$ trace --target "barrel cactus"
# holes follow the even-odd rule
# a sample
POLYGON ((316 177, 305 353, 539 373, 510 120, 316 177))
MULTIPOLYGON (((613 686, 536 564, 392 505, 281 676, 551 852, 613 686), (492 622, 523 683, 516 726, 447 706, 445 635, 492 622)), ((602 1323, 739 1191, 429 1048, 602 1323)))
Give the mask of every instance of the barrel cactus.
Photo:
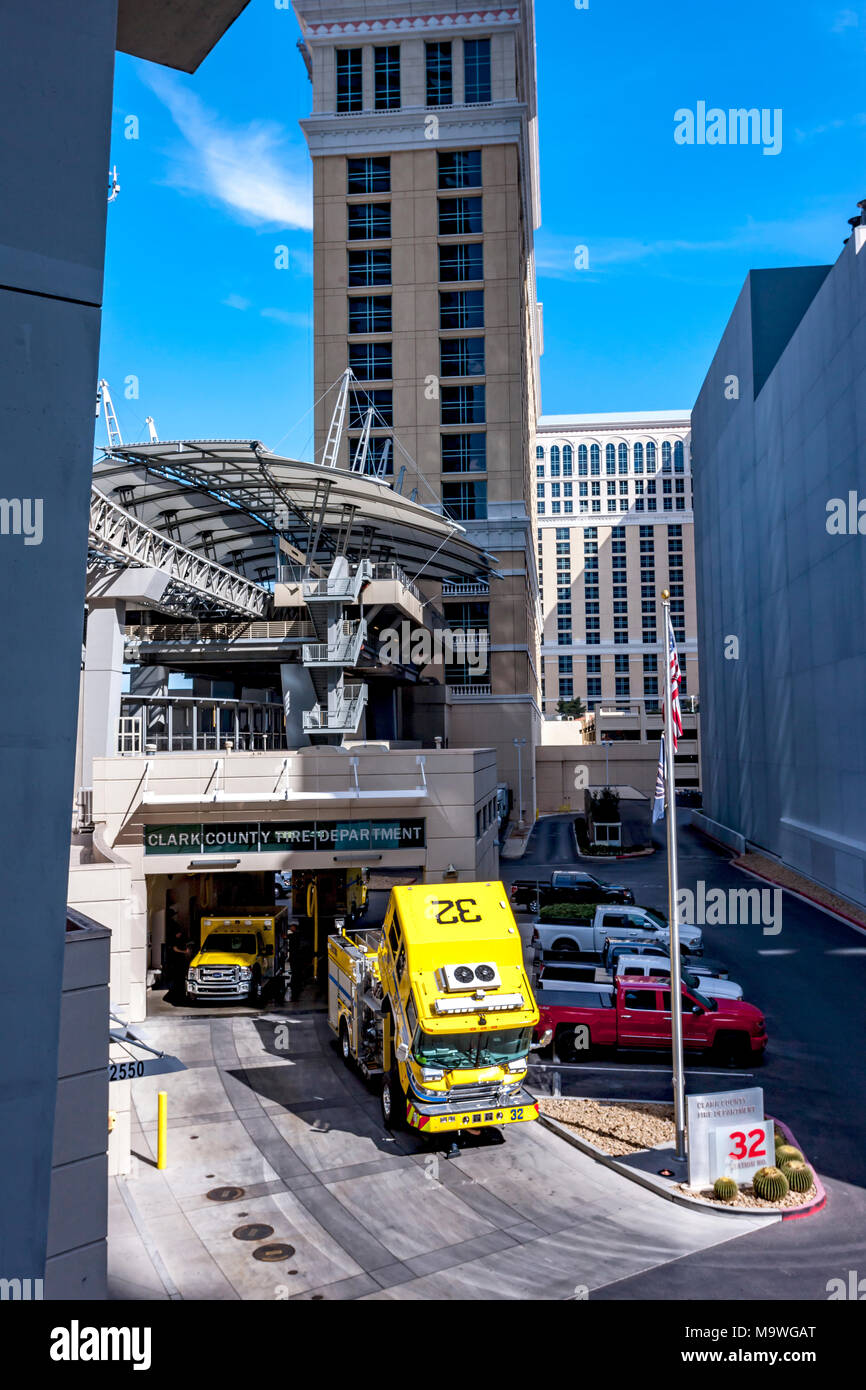
POLYGON ((737 1183, 734 1179, 724 1176, 719 1178, 714 1182, 713 1192, 716 1199, 726 1202, 730 1202, 734 1201, 740 1191, 737 1183))
POLYGON ((788 1194, 789 1186, 787 1178, 781 1170, 775 1167, 765 1167, 755 1172, 753 1180, 753 1187, 755 1195, 760 1199, 772 1202, 779 1202, 788 1194))
POLYGON ((784 1164, 793 1161, 803 1161, 803 1155, 795 1146, 788 1144, 784 1144, 777 1147, 775 1151, 776 1164, 779 1168, 784 1164))
POLYGON ((782 1171, 792 1191, 803 1193, 809 1191, 813 1185, 813 1174, 811 1169, 803 1160, 789 1160, 782 1165, 782 1171))

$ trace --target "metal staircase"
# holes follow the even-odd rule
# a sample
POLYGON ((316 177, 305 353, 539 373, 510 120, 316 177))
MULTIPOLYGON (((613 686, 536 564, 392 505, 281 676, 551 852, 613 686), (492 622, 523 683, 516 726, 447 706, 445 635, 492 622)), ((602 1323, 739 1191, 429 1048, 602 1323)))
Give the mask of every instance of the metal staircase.
POLYGON ((303 647, 303 664, 309 671, 317 700, 317 704, 303 715, 303 730, 318 742, 334 742, 357 734, 367 704, 368 690, 364 684, 346 685, 345 671, 357 665, 367 634, 366 620, 346 620, 345 609, 359 602, 362 589, 372 578, 373 570, 369 561, 363 561, 353 568, 344 555, 335 558, 328 578, 303 580, 302 591, 317 640, 303 647))

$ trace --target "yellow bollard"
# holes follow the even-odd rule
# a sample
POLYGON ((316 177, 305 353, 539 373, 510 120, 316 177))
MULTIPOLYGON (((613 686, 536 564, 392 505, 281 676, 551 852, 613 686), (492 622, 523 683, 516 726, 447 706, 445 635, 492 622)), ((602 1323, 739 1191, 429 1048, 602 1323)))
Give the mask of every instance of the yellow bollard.
POLYGON ((167 1092, 161 1090, 158 1094, 158 1124, 157 1147, 157 1170, 164 1170, 167 1166, 167 1092))

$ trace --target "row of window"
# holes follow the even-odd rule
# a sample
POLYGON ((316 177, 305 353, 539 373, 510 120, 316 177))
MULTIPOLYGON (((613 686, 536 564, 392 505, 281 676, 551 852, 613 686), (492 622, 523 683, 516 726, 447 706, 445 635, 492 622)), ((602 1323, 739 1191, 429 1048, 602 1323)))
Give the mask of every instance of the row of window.
MULTIPOLYGON (((586 633, 582 640, 588 645, 601 645, 600 625, 598 618, 586 618, 586 633)), ((570 620, 562 619, 558 621, 557 641, 559 646, 570 647, 574 645, 570 620)), ((655 623, 650 623, 645 620, 642 629, 640 641, 643 645, 657 646, 658 638, 655 623)), ((615 645, 628 645, 630 641, 627 620, 620 620, 620 626, 615 627, 613 639, 615 645)), ((672 618, 672 623, 677 643, 681 646, 686 640, 685 628, 674 623, 672 618)))
MULTIPOLYGON (((487 373, 484 337, 440 339, 439 378, 482 377, 487 373)), ((487 473, 486 436, 478 432, 442 436, 442 475, 487 473)), ((480 386, 443 386, 439 394, 442 426, 484 424, 486 420, 486 387, 480 386)), ((483 329, 485 325, 484 290, 440 291, 440 323, 442 331, 483 329)), ((393 330, 392 300, 388 294, 349 296, 348 329, 350 336, 390 334, 393 330)), ((453 519, 462 522, 487 518, 487 481, 477 479, 450 482, 446 476, 442 485, 443 510, 453 519)), ((483 243, 469 242, 439 246, 439 270, 441 283, 484 280, 483 243)), ((348 363, 359 382, 380 382, 394 379, 393 343, 389 342, 364 342, 348 344, 348 363)), ((483 234, 483 209, 481 197, 443 198, 439 203, 439 235, 444 237, 483 234)), ((348 251, 349 288, 376 288, 392 285, 391 250, 369 248, 348 251)), ((481 151, 438 152, 439 190, 459 190, 482 187, 481 151)), ((360 203, 348 205, 348 240, 385 240, 391 236, 391 203, 360 203)), ((350 194, 391 193, 391 166, 389 157, 367 157, 347 160, 347 186, 350 194)), ((350 429, 362 429, 369 408, 374 408, 373 427, 393 428, 393 394, 391 390, 355 391, 350 412, 350 429)), ((394 470, 391 440, 379 437, 369 440, 368 464, 384 476, 394 470)), ((360 439, 350 441, 352 460, 357 459, 360 439)))
MULTIPOLYGON (((606 495, 611 498, 618 494, 623 497, 627 497, 632 486, 637 497, 646 495, 653 496, 657 495, 657 480, 646 480, 620 480, 618 487, 615 481, 606 483, 606 495)), ((665 478, 662 482, 662 495, 685 494, 685 478, 670 479, 665 478)), ((553 499, 574 496, 574 484, 570 482, 550 484, 550 495, 553 499)), ((580 497, 597 497, 601 495, 601 482, 578 482, 578 493, 580 497)), ((547 484, 540 483, 536 485, 537 498, 543 501, 547 495, 547 484)))
MULTIPOLYGON (((649 711, 653 712, 659 698, 659 685, 658 678, 644 678, 643 685, 643 692, 649 711)), ((615 677, 615 699, 630 699, 632 690, 631 680, 627 677, 615 677)), ((593 677, 586 680, 586 700, 602 700, 602 679, 593 677)), ((573 679, 567 678, 559 680, 559 700, 570 700, 574 699, 575 687, 573 679)))
POLYGON ((496 798, 491 798, 481 809, 476 812, 476 839, 480 840, 484 835, 497 817, 497 807, 496 798))
MULTIPOLYGON (((443 152, 437 152, 438 178, 439 191, 475 189, 482 187, 482 151, 478 149, 443 152)), ((386 194, 392 192, 390 156, 365 156, 347 158, 347 191, 349 195, 386 194)))
MULTIPOLYGON (((485 376, 485 340, 481 338, 457 338, 440 340, 440 378, 485 376)), ((389 380, 393 378, 393 348, 391 342, 383 343, 366 342, 349 344, 349 364, 359 381, 372 381, 389 380)))
MULTIPOLYGON (((425 43, 426 103, 428 107, 448 106, 454 103, 454 48, 450 41, 425 43)), ((374 110, 389 111, 400 109, 402 102, 401 45, 389 45, 373 48, 374 110)), ((491 43, 489 38, 463 41, 464 103, 470 105, 489 103, 492 99, 491 43)), ((336 111, 341 114, 364 111, 363 47, 336 49, 336 111)))
MULTIPOLYGON (((664 441, 659 450, 653 441, 645 444, 637 442, 631 447, 625 443, 605 445, 604 455, 605 471, 608 476, 630 473, 630 464, 636 474, 657 472, 660 453, 662 471, 685 472, 685 447, 682 441, 664 441)), ((549 474, 551 478, 572 476, 574 469, 574 450, 571 445, 555 446, 550 447, 549 474)), ((602 452, 599 444, 577 446, 578 476, 601 476, 602 452)), ((539 478, 546 476, 546 450, 542 444, 536 447, 537 470, 539 478)))
MULTIPOLYGON (((557 552, 560 553, 560 545, 569 548, 573 534, 583 538, 585 549, 588 553, 598 553, 597 544, 593 550, 589 547, 599 539, 598 526, 583 526, 574 530, 569 526, 555 528, 555 539, 557 543, 557 552)), ((642 524, 638 533, 641 544, 641 553, 654 550, 656 530, 663 530, 668 539, 683 541, 683 528, 681 524, 671 524, 660 527, 642 524)), ((623 553, 618 543, 627 540, 628 529, 624 524, 610 528, 610 541, 617 544, 616 554, 623 553)), ((537 530, 537 542, 541 549, 546 534, 544 528, 540 527, 537 530)))
MULTIPOLYGON (((630 676, 632 658, 627 655, 616 655, 614 659, 615 665, 615 674, 630 676)), ((643 671, 646 676, 657 672, 659 659, 658 655, 654 653, 642 654, 643 671)), ((600 655, 589 655, 585 657, 587 675, 601 675, 602 669, 602 659, 600 655)), ((560 676, 572 676, 574 672, 574 659, 572 655, 558 657, 558 671, 560 676)), ((681 665, 684 670, 686 658, 682 658, 681 665)))
MULTIPOLYGON (((627 499, 608 499, 606 509, 607 513, 618 513, 634 509, 637 512, 657 512, 658 508, 658 499, 654 497, 645 498, 642 496, 635 498, 632 509, 627 499)), ((553 500, 550 505, 551 515, 571 515, 577 510, 579 514, 601 513, 603 509, 600 500, 590 502, 580 501, 576 510, 574 501, 568 500, 561 501, 553 500)), ((685 496, 663 497, 662 511, 687 511, 685 496)), ((547 514, 546 502, 540 501, 537 506, 538 515, 543 516, 547 514)))
MULTIPOLYGON (((483 201, 481 197, 443 198, 438 202, 438 236, 480 235, 483 231, 483 201)), ((392 231, 391 203, 354 203, 347 206, 347 240, 352 241, 390 240, 392 231)), ((465 278, 484 278, 477 276, 465 278)))
MULTIPOLYGON (((481 338, 459 339, 440 340, 440 376, 444 378, 480 376, 485 375, 485 340, 481 338)), ((382 381, 394 379, 393 346, 391 342, 349 343, 348 352, 349 365, 359 381, 382 381)), ((453 388, 460 394, 445 396, 452 388, 442 389, 443 423, 483 423, 486 412, 485 387, 453 388), (455 418, 446 418, 446 410, 457 413, 455 418)))

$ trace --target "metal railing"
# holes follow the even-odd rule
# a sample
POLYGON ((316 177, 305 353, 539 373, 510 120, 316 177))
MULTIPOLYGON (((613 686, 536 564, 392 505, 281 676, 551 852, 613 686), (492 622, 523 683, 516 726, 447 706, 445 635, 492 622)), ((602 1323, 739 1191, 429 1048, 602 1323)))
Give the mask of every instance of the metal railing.
POLYGON ((173 624, 128 624, 125 629, 125 637, 128 642, 147 643, 260 641, 295 639, 301 640, 315 634, 314 626, 309 620, 298 620, 257 622, 193 622, 173 624))
POLYGON ((367 636, 368 630, 366 621, 346 622, 342 625, 342 633, 338 641, 332 644, 306 644, 303 648, 303 662, 305 666, 333 667, 356 665, 367 636))
POLYGON ((318 705, 303 715, 303 724, 305 731, 313 733, 317 732, 334 733, 354 733, 358 728, 368 697, 368 689, 366 685, 342 686, 342 697, 337 699, 331 709, 318 705))
POLYGON ((123 695, 121 701, 121 715, 118 722, 117 751, 120 756, 141 756, 149 752, 276 751, 287 748, 283 704, 233 700, 172 694, 163 696, 123 695))
POLYGON ((362 561, 353 573, 343 576, 320 579, 307 579, 302 582, 302 595, 305 602, 327 601, 351 603, 357 602, 362 587, 373 578, 373 567, 369 561, 362 561))

